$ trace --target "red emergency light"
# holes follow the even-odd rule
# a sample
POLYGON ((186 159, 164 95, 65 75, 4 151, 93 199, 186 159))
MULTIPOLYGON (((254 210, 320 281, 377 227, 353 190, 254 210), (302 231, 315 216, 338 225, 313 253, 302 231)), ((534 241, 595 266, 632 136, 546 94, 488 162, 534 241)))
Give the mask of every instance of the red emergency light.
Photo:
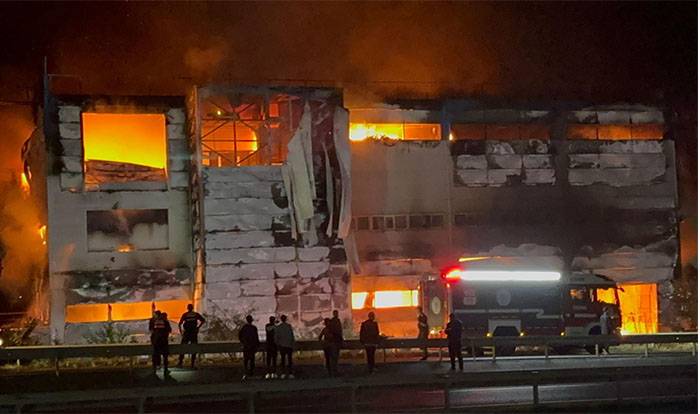
POLYGON ((462 274, 463 270, 459 267, 453 267, 447 269, 443 272, 442 273, 442 277, 448 284, 451 283, 459 282, 462 278, 462 274))

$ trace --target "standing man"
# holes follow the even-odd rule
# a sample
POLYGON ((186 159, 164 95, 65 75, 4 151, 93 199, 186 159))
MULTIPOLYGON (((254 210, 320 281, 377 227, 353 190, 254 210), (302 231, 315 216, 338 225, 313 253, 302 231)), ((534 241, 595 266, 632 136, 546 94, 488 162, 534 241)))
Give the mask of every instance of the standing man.
POLYGON ((456 318, 454 313, 449 314, 449 321, 445 329, 448 341, 448 347, 451 366, 451 370, 455 371, 455 358, 458 359, 460 371, 463 371, 462 343, 461 342, 462 338, 463 326, 461 322, 456 318))
MULTIPOLYGON (((604 306, 601 314, 599 318, 599 322, 601 329, 601 334, 606 336, 612 334, 611 323, 611 318, 608 307, 604 306)), ((601 352, 605 352, 610 355, 609 345, 602 345, 601 348, 601 352)))
POLYGON ((281 315, 280 319, 281 323, 275 328, 275 342, 278 348, 280 354, 282 370, 283 370, 282 377, 294 378, 292 371, 292 354, 295 341, 293 329, 289 323, 288 324, 286 315, 281 315), (287 361, 286 367, 285 365, 285 361, 287 361))
POLYGON ((266 364, 267 372, 264 378, 269 379, 276 378, 277 351, 276 338, 276 320, 275 316, 270 316, 269 323, 265 325, 266 337, 265 343, 266 351, 266 364))
POLYGON ((333 310, 332 314, 333 316, 330 320, 330 325, 336 345, 334 349, 336 353, 335 358, 336 362, 339 361, 339 355, 342 348, 344 339, 343 336, 343 329, 341 320, 339 318, 339 314, 338 310, 333 310))
POLYGON ((152 339, 153 349, 153 372, 155 376, 159 364, 162 359, 165 377, 169 374, 168 366, 169 346, 169 336, 172 330, 169 322, 167 318, 167 313, 163 312, 158 318, 153 321, 152 339))
POLYGON ((325 363, 329 376, 333 377, 337 375, 337 342, 332 325, 331 319, 325 317, 324 322, 324 327, 319 335, 319 339, 322 343, 324 352, 325 363))
MULTIPOLYGON (((181 344, 185 344, 189 343, 196 344, 198 343, 198 332, 202 325, 206 323, 206 320, 198 313, 193 310, 194 308, 192 304, 187 304, 187 312, 183 313, 181 317, 178 325, 181 336, 181 344)), ((182 367, 184 358, 184 353, 179 355, 178 369, 182 367)), ((191 368, 195 368, 196 352, 191 355, 191 368)))
MULTIPOLYGON (((423 311, 423 307, 417 307, 418 313, 417 319, 418 325, 418 339, 427 341, 429 333, 428 326, 428 322, 427 315, 423 311)), ((423 352, 423 356, 420 360, 426 360, 428 357, 428 350, 427 346, 422 348, 423 352)))
POLYGON ((374 312, 369 312, 368 319, 361 324, 360 333, 360 340, 365 349, 369 373, 373 373, 375 366, 375 353, 380 341, 380 337, 378 324, 375 320, 375 316, 374 312))
POLYGON ((255 366, 255 354, 259 346, 259 340, 257 327, 252 323, 254 318, 250 315, 246 315, 246 324, 239 330, 239 340, 243 346, 244 364, 244 369, 245 373, 243 379, 254 374, 255 366))

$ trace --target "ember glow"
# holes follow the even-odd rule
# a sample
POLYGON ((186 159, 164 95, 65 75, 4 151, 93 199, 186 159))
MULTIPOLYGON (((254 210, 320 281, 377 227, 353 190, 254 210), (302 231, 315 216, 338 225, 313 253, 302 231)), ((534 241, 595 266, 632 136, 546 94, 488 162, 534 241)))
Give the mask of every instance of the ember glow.
POLYGON ((166 169, 166 142, 165 119, 162 114, 133 114, 111 113, 82 113, 82 120, 85 161, 103 161, 125 163, 161 169, 166 169))
POLYGON ((133 246, 129 244, 123 244, 119 246, 118 245, 117 251, 120 252, 129 252, 133 251, 133 246))

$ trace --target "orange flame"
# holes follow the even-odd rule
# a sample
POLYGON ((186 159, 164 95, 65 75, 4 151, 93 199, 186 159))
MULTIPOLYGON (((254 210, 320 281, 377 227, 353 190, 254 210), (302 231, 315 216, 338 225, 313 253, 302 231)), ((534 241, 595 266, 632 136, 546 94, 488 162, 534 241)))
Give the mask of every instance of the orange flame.
POLYGON ((119 252, 129 252, 133 251, 133 246, 129 244, 123 244, 119 246, 117 250, 119 252))
POLYGON ((41 225, 38 229, 38 233, 42 241, 42 245, 46 245, 46 238, 47 226, 45 225, 41 225))
POLYGON ((403 125, 398 123, 394 124, 373 124, 351 123, 349 133, 351 141, 361 141, 370 138, 376 138, 374 139, 385 138, 397 140, 403 139, 403 125))
POLYGON ((23 171, 21 174, 21 180, 20 184, 22 189, 25 194, 29 194, 30 192, 30 185, 27 176, 23 171))

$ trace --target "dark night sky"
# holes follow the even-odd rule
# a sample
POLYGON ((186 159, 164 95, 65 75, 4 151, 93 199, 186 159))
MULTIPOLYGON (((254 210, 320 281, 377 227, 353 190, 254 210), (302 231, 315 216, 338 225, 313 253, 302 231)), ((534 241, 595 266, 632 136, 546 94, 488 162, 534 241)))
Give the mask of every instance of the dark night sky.
POLYGON ((632 3, 408 3, 95 3, 21 3, 0 5, 0 100, 21 99, 23 91, 31 90, 40 78, 42 56, 48 56, 50 72, 79 76, 81 92, 157 94, 179 94, 194 82, 229 79, 253 83, 279 79, 333 80, 348 88, 384 95, 389 87, 433 95, 449 90, 467 94, 482 91, 500 96, 557 100, 580 100, 603 103, 636 102, 667 106, 678 114, 676 127, 684 215, 697 216, 697 3, 632 3))

